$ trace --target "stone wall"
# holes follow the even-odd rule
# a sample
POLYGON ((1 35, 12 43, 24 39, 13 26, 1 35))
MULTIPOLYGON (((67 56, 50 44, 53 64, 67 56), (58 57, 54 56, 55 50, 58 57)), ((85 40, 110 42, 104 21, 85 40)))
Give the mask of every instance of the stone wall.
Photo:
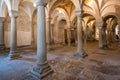
POLYGON ((33 23, 34 31, 34 35, 35 45, 37 45, 37 11, 33 17, 33 23))
POLYGON ((61 20, 62 21, 56 22, 56 23, 54 27, 53 35, 54 33, 53 38, 54 36, 54 42, 57 43, 65 43, 65 32, 66 22, 61 20))
MULTIPOLYGON (((19 14, 17 18, 16 19, 17 34, 17 46, 23 46, 30 45, 31 39, 31 34, 30 30, 31 32, 30 27, 30 20, 28 16, 24 11, 20 9, 19 12, 19 14)), ((10 18, 11 17, 7 16, 4 23, 4 36, 5 46, 8 47, 9 47, 9 46, 10 42, 9 44, 10 40, 10 18)))

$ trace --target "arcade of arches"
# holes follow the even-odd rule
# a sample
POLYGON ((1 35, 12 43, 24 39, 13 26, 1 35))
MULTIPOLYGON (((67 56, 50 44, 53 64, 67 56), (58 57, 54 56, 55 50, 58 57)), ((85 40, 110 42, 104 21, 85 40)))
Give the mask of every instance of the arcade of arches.
POLYGON ((119 52, 120 42, 120 33, 119 35, 120 27, 120 10, 119 12, 120 4, 120 0, 0 0, 0 58, 0 80, 42 80, 40 79, 47 80, 120 80, 120 56, 119 52))

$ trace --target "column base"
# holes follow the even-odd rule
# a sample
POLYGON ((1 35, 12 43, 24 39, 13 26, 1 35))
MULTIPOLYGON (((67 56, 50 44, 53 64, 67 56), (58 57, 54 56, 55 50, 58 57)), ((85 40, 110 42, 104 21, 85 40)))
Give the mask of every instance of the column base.
POLYGON ((79 58, 85 58, 89 55, 84 52, 83 53, 77 52, 75 55, 74 53, 74 57, 79 58))
POLYGON ((35 79, 39 79, 38 80, 43 78, 53 72, 52 68, 51 68, 47 62, 43 64, 37 64, 28 75, 35 79))
POLYGON ((17 51, 10 51, 9 56, 8 54, 9 60, 13 60, 16 59, 21 58, 20 53, 19 55, 17 51))
POLYGON ((109 49, 110 48, 106 45, 102 45, 104 46, 99 48, 105 50, 109 49))

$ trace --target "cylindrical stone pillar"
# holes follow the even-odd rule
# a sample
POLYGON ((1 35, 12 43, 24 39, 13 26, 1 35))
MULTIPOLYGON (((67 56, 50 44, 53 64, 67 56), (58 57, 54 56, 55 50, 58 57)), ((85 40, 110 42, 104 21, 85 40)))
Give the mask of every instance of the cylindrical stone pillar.
POLYGON ((77 17, 77 36, 78 40, 77 49, 77 53, 74 55, 77 57, 85 58, 87 55, 84 50, 83 36, 83 32, 82 29, 83 31, 82 26, 82 15, 81 11, 76 11, 77 17))
POLYGON ((70 26, 67 30, 67 34, 68 40, 68 45, 70 48, 71 44, 71 31, 70 26))
POLYGON ((44 0, 38 0, 38 2, 36 2, 38 13, 38 24, 37 39, 37 60, 36 64, 32 70, 31 73, 32 76, 37 78, 40 79, 47 75, 53 71, 49 65, 48 66, 47 59, 47 51, 46 53, 47 49, 46 40, 46 35, 45 20, 45 7, 47 3, 44 2, 44 0))
POLYGON ((77 28, 74 28, 74 36, 75 42, 75 46, 77 46, 77 28))
POLYGON ((102 31, 103 37, 102 35, 103 39, 103 49, 108 49, 107 38, 106 30, 107 28, 107 24, 105 23, 102 28, 103 33, 102 31))
POLYGON ((4 39, 4 34, 3 36, 4 31, 3 26, 3 22, 5 18, 4 17, 0 17, 0 49, 4 49, 5 48, 4 39))
POLYGON ((98 27, 99 31, 99 48, 103 49, 101 48, 103 48, 103 44, 102 35, 102 27, 100 27, 102 26, 98 27))
POLYGON ((103 27, 103 22, 101 18, 100 21, 96 21, 96 25, 98 29, 98 32, 99 36, 98 34, 99 38, 99 44, 98 44, 100 49, 103 49, 103 38, 102 33, 103 35, 102 31, 103 33, 102 29, 103 31, 102 25, 103 27))
POLYGON ((11 59, 15 59, 20 57, 20 55, 16 52, 17 42, 17 30, 16 23, 16 19, 18 12, 16 11, 11 11, 10 10, 9 15, 11 19, 10 33, 10 49, 9 58, 11 59))

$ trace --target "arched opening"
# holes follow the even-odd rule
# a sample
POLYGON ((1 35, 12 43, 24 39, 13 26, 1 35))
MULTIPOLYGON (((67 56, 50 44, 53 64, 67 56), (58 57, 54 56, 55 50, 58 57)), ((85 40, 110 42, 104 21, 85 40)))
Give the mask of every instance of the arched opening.
POLYGON ((71 23, 71 41, 76 47, 77 43, 77 17, 75 16, 71 23))
POLYGON ((16 19, 17 33, 17 42, 18 46, 27 46, 31 44, 31 35, 30 24, 30 20, 29 15, 25 12, 23 8, 19 7, 19 15, 16 19))
POLYGON ((87 43, 87 42, 96 40, 96 34, 97 30, 95 29, 97 29, 95 25, 95 19, 92 15, 88 14, 83 14, 83 19, 84 23, 83 27, 84 35, 84 42, 87 43))
MULTIPOLYGON (((83 34, 83 39, 86 44, 87 41, 91 41, 96 40, 96 32, 95 19, 92 15, 88 14, 85 13, 84 15, 83 13, 82 20, 83 34)), ((73 27, 71 27, 74 32, 73 31, 74 36, 73 34, 74 39, 73 37, 73 42, 74 42, 76 46, 77 42, 77 17, 73 17, 75 18, 72 20, 71 26, 73 27)))
POLYGON ((109 44, 113 42, 118 40, 119 38, 119 33, 118 33, 119 31, 119 27, 117 23, 117 18, 116 17, 112 15, 109 15, 103 18, 104 23, 108 24, 106 26, 107 28, 106 29, 107 43, 109 44))
POLYGON ((67 36, 66 25, 67 23, 65 19, 57 20, 56 19, 58 18, 54 19, 57 21, 54 23, 53 32, 52 30, 53 36, 52 35, 53 39, 53 42, 56 44, 63 44, 67 43, 67 36))
POLYGON ((65 28, 67 23, 66 20, 63 19, 59 21, 58 24, 58 43, 63 44, 67 43, 67 30, 65 28))
POLYGON ((118 23, 115 27, 115 36, 116 34, 115 39, 118 40, 120 39, 119 34, 119 27, 118 23))

